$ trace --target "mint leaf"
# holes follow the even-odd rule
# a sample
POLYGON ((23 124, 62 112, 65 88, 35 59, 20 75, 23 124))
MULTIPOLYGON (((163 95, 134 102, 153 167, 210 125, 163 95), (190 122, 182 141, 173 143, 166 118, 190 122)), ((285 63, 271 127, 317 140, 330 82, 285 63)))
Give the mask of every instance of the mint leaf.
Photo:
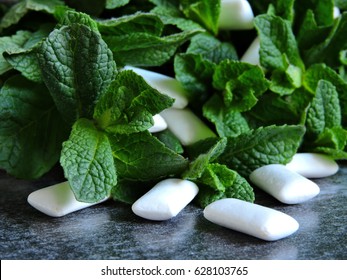
POLYGON ((260 15, 255 18, 254 23, 260 38, 260 62, 263 67, 271 71, 279 69, 285 71, 288 67, 283 57, 285 54, 288 63, 300 68, 304 70, 304 66, 300 56, 295 37, 292 30, 290 22, 281 18, 281 17, 270 15, 260 15))
POLYGON ((127 134, 146 130, 153 125, 153 120, 152 116, 171 106, 174 101, 173 99, 160 93, 148 85, 142 77, 130 70, 125 70, 118 73, 118 74, 106 93, 101 96, 95 107, 94 114, 94 119, 96 119, 99 127, 108 132, 113 133, 118 133, 127 134))
POLYGON ((194 36, 202 31, 201 29, 196 29, 192 30, 189 30, 165 36, 159 36, 148 33, 126 33, 122 35, 102 35, 107 44, 113 52, 115 59, 118 65, 148 66, 160 66, 169 61, 172 56, 177 52, 177 48, 194 36))
POLYGON ((237 111, 246 111, 252 108, 257 103, 258 97, 264 93, 268 88, 269 83, 268 83, 261 68, 257 66, 237 61, 228 60, 224 60, 217 66, 213 76, 213 86, 217 89, 223 92, 223 99, 226 106, 237 111))
POLYGON ((144 34, 148 34, 156 36, 160 36, 162 34, 164 27, 163 23, 159 17, 153 14, 137 12, 137 13, 130 15, 104 20, 99 20, 97 23, 99 31, 105 36, 109 35, 114 36, 121 36, 128 34, 128 35, 132 34, 132 36, 144 34))
POLYGON ((347 119, 347 97, 345 93, 347 90, 347 85, 346 81, 344 81, 342 77, 338 75, 336 71, 329 67, 324 64, 316 64, 308 68, 304 76, 303 84, 306 89, 313 93, 315 93, 319 80, 325 80, 333 84, 337 91, 339 96, 339 100, 341 108, 342 120, 342 125, 345 126, 347 119))
POLYGON ((72 123, 79 118, 84 117, 92 117, 95 102, 102 93, 106 91, 109 85, 113 79, 116 71, 116 66, 111 52, 98 33, 92 31, 89 27, 79 24, 72 24, 68 26, 64 26, 59 29, 54 30, 42 44, 38 52, 39 63, 43 74, 43 79, 51 94, 56 104, 58 109, 68 122, 72 123))
POLYGON ((211 163, 224 153, 227 143, 227 138, 221 138, 207 151, 201 154, 194 160, 190 164, 189 168, 182 176, 182 178, 194 181, 199 185, 199 192, 197 196, 197 201, 200 206, 204 207, 216 200, 227 197, 232 197, 254 202, 254 194, 252 188, 245 179, 241 177, 238 173, 230 169, 226 166, 218 163, 211 163))
POLYGON ((77 12, 72 10, 68 10, 66 11, 65 11, 63 16, 60 22, 61 25, 70 25, 75 23, 80 24, 87 26, 92 30, 96 32, 98 32, 98 26, 97 22, 92 19, 89 15, 81 12, 77 12))
POLYGON ((219 156, 222 154, 225 148, 227 143, 227 139, 226 138, 222 138, 217 140, 207 151, 202 153, 195 159, 190 163, 188 171, 187 169, 182 176, 183 179, 196 180, 200 178, 210 162, 214 161, 219 156))
POLYGON ((205 59, 217 64, 226 59, 237 60, 238 56, 235 47, 231 43, 227 42, 223 42, 219 40, 211 35, 207 33, 202 33, 195 36, 191 39, 190 44, 186 53, 199 54, 205 59))
POLYGON ((199 24, 193 21, 186 18, 185 17, 179 8, 179 4, 175 5, 176 4, 172 1, 150 1, 153 2, 158 2, 154 4, 158 5, 150 11, 151 13, 155 14, 160 17, 160 18, 165 25, 173 25, 183 31, 185 30, 200 29, 201 27, 199 24))
POLYGON ((270 12, 270 10, 272 15, 274 15, 279 16, 291 22, 293 21, 294 13, 294 6, 295 0, 248 0, 248 1, 251 5, 254 13, 257 14, 265 14, 270 12))
POLYGON ((166 129, 166 130, 155 133, 154 136, 159 140, 167 147, 179 154, 182 154, 184 151, 183 147, 180 141, 170 130, 166 129))
POLYGON ((210 121, 215 125, 217 133, 221 137, 232 137, 237 136, 249 130, 249 127, 247 122, 240 112, 228 109, 223 103, 218 95, 214 95, 204 104, 203 109, 203 115, 210 121))
POLYGON ((182 6, 182 10, 185 15, 190 19, 197 22, 213 34, 216 35, 218 32, 218 24, 220 9, 220 1, 216 0, 179 0, 182 6))
POLYGON ((38 178, 47 172, 58 162, 62 143, 67 137, 70 130, 59 114, 45 86, 41 84, 34 83, 19 75, 12 77, 5 82, 0 91, 0 168, 4 169, 10 174, 16 177, 28 179, 33 179, 38 178))
POLYGON ((124 6, 130 2, 130 0, 106 0, 106 3, 105 8, 108 9, 113 9, 118 8, 124 6))
POLYGON ((30 80, 37 82, 42 82, 41 72, 37 58, 36 51, 42 40, 47 37, 52 29, 52 27, 49 23, 40 27, 37 31, 32 33, 26 31, 27 36, 25 38, 22 42, 21 47, 14 46, 10 47, 8 46, 3 54, 3 56, 8 64, 14 69, 18 71, 25 77, 30 80))
POLYGON ((235 198, 250 202, 254 202, 255 197, 253 189, 247 181, 246 179, 241 176, 236 172, 228 168, 224 165, 216 163, 209 165, 206 169, 203 175, 199 180, 200 181, 199 188, 199 192, 196 199, 200 207, 204 208, 209 204, 217 200, 225 198, 235 198))
POLYGON ((308 110, 307 117, 306 125, 308 134, 312 134, 316 136, 320 135, 324 130, 326 128, 331 128, 341 126, 341 113, 339 101, 337 92, 333 84, 329 82, 321 79, 318 83, 315 97, 314 97, 308 110))
POLYGON ((322 43, 315 45, 310 49, 304 52, 304 56, 303 57, 307 65, 311 65, 317 63, 325 63, 331 67, 335 68, 340 65, 339 56, 340 51, 346 49, 347 45, 347 40, 345 36, 347 29, 347 14, 343 13, 336 21, 330 33, 322 43))
POLYGON ((347 142, 347 131, 341 127, 334 127, 332 128, 325 128, 322 133, 318 136, 316 140, 308 145, 304 145, 304 148, 310 151, 319 153, 328 154, 331 158, 336 159, 346 159, 347 153, 345 150, 347 142))
POLYGON ((227 165, 229 168, 234 170, 244 177, 248 177, 252 171, 264 165, 275 163, 285 164, 289 162, 298 149, 305 131, 304 126, 295 126, 285 125, 283 126, 275 126, 261 127, 244 133, 236 137, 232 137, 228 138, 228 143, 222 155, 220 155, 216 162, 227 165))
POLYGON ((24 46, 29 39, 32 34, 28 31, 17 31, 17 33, 11 36, 8 36, 0 37, 0 75, 4 74, 6 72, 12 68, 11 64, 7 61, 3 55, 4 52, 18 52, 25 51, 24 46))
POLYGON ((277 125, 290 124, 304 124, 306 119, 306 114, 307 110, 313 97, 313 93, 307 90, 303 87, 296 89, 292 94, 288 95, 280 96, 277 94, 271 92, 267 92, 266 94, 262 95, 257 104, 253 107, 251 111, 245 113, 245 116, 249 123, 250 127, 268 126, 273 124, 277 125))
POLYGON ((40 0, 24 0, 19 2, 12 6, 2 18, 0 22, 0 31, 5 28, 7 28, 18 23, 25 15, 31 11, 40 11, 52 14, 54 13, 57 6, 64 5, 64 2, 59 0, 52 0, 48 1, 40 0))
POLYGON ((317 26, 328 26, 332 24, 334 20, 333 16, 334 0, 311 0, 309 1, 302 1, 302 4, 295 0, 295 7, 294 5, 295 10, 296 24, 298 29, 306 16, 311 11, 314 16, 315 21, 317 24, 317 26))
POLYGON ((212 82, 212 78, 216 65, 210 61, 203 58, 201 54, 196 54, 187 53, 183 54, 175 55, 174 62, 175 77, 182 85, 186 89, 188 97, 191 103, 203 104, 208 97, 210 92, 213 91, 212 82))
POLYGON ((119 176, 125 179, 144 181, 152 180, 181 174, 186 168, 188 163, 186 159, 165 146, 165 145, 147 131, 127 135, 126 134, 108 135, 111 145, 116 168, 119 176))
POLYGON ((79 119, 73 126, 69 139, 63 143, 63 148, 61 154, 60 162, 64 170, 65 177, 67 178, 77 200, 84 202, 96 202, 110 196, 111 190, 117 181, 117 176, 112 154, 111 146, 107 136, 104 132, 98 131, 92 122, 86 119, 79 119))

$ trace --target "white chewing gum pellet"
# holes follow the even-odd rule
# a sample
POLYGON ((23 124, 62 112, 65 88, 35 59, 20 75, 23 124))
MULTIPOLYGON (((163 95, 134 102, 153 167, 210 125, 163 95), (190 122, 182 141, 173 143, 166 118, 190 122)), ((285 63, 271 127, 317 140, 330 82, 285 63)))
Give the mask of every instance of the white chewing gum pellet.
POLYGON ((86 203, 77 201, 72 191, 68 182, 63 182, 58 184, 43 188, 33 192, 29 195, 27 200, 30 205, 45 214, 49 216, 56 217, 60 217, 79 210, 98 204, 108 199, 108 198, 96 203, 86 203))
POLYGON ((244 0, 222 0, 218 25, 219 29, 230 30, 248 30, 254 28, 253 19, 254 21, 254 14, 252 10, 251 6, 248 1, 244 0))
POLYGON ((338 164, 332 159, 326 155, 314 153, 298 153, 293 156, 291 161, 286 165, 287 168, 307 178, 321 178, 330 176, 335 174, 338 172, 339 168, 338 164))
POLYGON ((179 82, 175 79, 171 77, 162 74, 147 70, 135 67, 130 66, 126 66, 122 69, 127 70, 132 70, 137 74, 143 77, 146 82, 152 87, 164 94, 170 97, 175 99, 174 103, 173 103, 172 107, 181 109, 187 107, 188 103, 187 93, 179 82))
POLYGON ((253 41, 249 47, 245 52, 241 58, 240 61, 255 65, 259 65, 260 67, 260 57, 259 53, 260 47, 260 42, 259 37, 256 37, 253 41))
POLYGON ((334 19, 338 18, 341 14, 341 12, 339 8, 335 6, 333 10, 333 15, 334 19))
POLYGON ((149 220, 161 221, 170 219, 174 217, 187 205, 194 199, 198 192, 198 188, 196 184, 191 181, 173 178, 166 179, 158 183, 150 190, 136 201, 132 206, 132 210, 136 215, 149 220))
POLYGON ((224 199, 218 200, 208 205, 204 210, 204 216, 207 220, 224 227, 250 235, 267 241, 273 241, 284 238, 292 234, 298 230, 299 226, 298 222, 290 216, 282 212, 256 204, 232 198, 226 198, 224 199))
POLYGON ((166 122, 170 131, 179 139, 182 145, 186 146, 194 143, 200 140, 216 136, 214 132, 199 118, 188 108, 182 109, 178 109, 170 108, 161 112, 160 114, 166 122))
POLYGON ((153 126, 148 129, 149 132, 154 133, 162 131, 166 129, 167 128, 167 124, 164 119, 163 117, 162 117, 158 114, 157 114, 153 116, 154 124, 153 126))
POLYGON ((258 187, 274 197, 278 200, 284 203, 289 204, 295 204, 304 202, 314 197, 319 194, 320 190, 317 184, 297 173, 287 168, 283 165, 279 164, 269 164, 261 167, 253 171, 250 175, 250 180, 258 187))

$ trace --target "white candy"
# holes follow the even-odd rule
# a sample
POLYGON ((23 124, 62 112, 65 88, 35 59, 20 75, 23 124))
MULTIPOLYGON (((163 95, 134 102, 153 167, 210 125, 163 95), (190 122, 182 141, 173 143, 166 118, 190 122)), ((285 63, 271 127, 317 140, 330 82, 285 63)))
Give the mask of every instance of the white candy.
POLYGON ((188 105, 188 101, 187 94, 179 82, 175 79, 171 77, 162 74, 147 70, 135 67, 130 66, 126 66, 122 69, 127 70, 131 70, 143 77, 146 82, 152 87, 156 89, 160 92, 169 96, 175 99, 172 107, 177 108, 184 108, 188 105))
POLYGON ((280 201, 287 204, 295 204, 304 202, 316 196, 320 191, 319 187, 313 182, 297 173, 290 170, 283 165, 279 164, 269 164, 271 165, 266 165, 255 170, 250 174, 250 180, 257 186, 280 201))
POLYGON ((251 29, 254 27, 253 23, 254 15, 251 7, 248 1, 244 0, 221 0, 221 7, 218 25, 220 29, 233 30, 246 30, 251 29))
POLYGON ((259 53, 260 47, 260 42, 259 37, 256 37, 249 47, 243 55, 240 60, 240 61, 249 63, 255 65, 260 65, 260 57, 259 53))
POLYGON ((339 168, 338 164, 332 159, 326 155, 314 153, 299 153, 295 154, 291 161, 285 166, 289 169, 300 174, 301 175, 308 178, 320 178, 327 177, 333 175, 338 172, 339 168))
POLYGON ((160 114, 166 122, 170 131, 178 138, 183 145, 189 145, 194 143, 200 140, 216 136, 214 132, 200 119, 188 108, 182 109, 178 109, 170 108, 161 112, 160 114))
POLYGON ((262 239, 268 241, 274 241, 289 236, 298 230, 299 226, 298 222, 293 218, 286 214, 279 211, 256 204, 232 198, 227 198, 218 200, 208 205, 204 210, 204 217, 213 223, 262 239))
POLYGON ((194 199, 198 192, 198 188, 196 184, 190 181, 172 178, 174 179, 165 179, 157 184, 149 191, 135 202, 132 206, 132 211, 137 215, 146 219, 159 221, 166 220, 176 216, 180 211, 194 199))
POLYGON ((166 129, 167 128, 167 124, 163 118, 158 114, 157 114, 153 116, 154 124, 152 127, 148 129, 149 132, 154 133, 162 131, 166 129))
POLYGON ((30 205, 40 211, 47 215, 54 217, 60 217, 79 210, 95 205, 104 201, 109 198, 106 198, 99 202, 95 203, 86 203, 77 201, 72 191, 68 182, 63 182, 58 184, 43 188, 33 192, 29 195, 27 200, 30 205))
POLYGON ((341 14, 341 12, 339 8, 335 6, 333 11, 333 15, 334 19, 338 18, 341 14))

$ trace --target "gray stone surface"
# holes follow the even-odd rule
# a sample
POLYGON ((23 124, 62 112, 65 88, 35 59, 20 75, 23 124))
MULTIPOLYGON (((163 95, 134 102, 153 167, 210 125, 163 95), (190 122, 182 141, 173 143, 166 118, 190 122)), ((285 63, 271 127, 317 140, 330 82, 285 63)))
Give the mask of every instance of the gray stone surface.
POLYGON ((339 173, 326 179, 313 180, 321 187, 321 193, 310 201, 296 205, 285 205, 258 190, 256 192, 256 202, 284 212, 294 217, 301 224, 299 229, 293 236, 273 242, 267 242, 215 225, 204 219, 201 209, 192 204, 183 210, 177 217, 165 222, 151 222, 135 216, 128 205, 110 201, 58 218, 49 217, 32 208, 26 201, 28 195, 35 190, 62 181, 61 171, 57 169, 38 181, 17 180, 0 171, 0 259, 7 259, 153 259, 216 259, 255 260, 278 259, 306 259, 310 260, 321 259, 347 259, 347 166, 340 163, 341 167, 339 173))

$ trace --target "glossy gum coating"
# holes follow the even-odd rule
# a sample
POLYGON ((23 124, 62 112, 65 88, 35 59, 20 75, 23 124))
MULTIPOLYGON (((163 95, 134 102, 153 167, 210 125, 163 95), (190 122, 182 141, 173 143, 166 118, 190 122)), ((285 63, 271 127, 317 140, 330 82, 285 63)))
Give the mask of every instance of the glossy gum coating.
POLYGON ((43 188, 33 192, 29 195, 27 200, 30 205, 45 214, 54 217, 60 217, 79 210, 98 204, 108 199, 106 198, 99 202, 95 203, 90 203, 80 202, 76 200, 74 195, 67 181, 47 187, 43 188))
POLYGON ((231 30, 246 30, 254 28, 253 20, 254 16, 252 9, 248 1, 244 0, 221 0, 221 6, 218 26, 220 29, 231 30))
POLYGON ((154 133, 162 131, 166 129, 167 128, 167 124, 163 118, 158 114, 157 114, 153 116, 154 124, 153 126, 148 129, 148 130, 150 133, 154 133))
POLYGON ((224 199, 218 200, 208 205, 204 210, 204 217, 210 221, 221 226, 247 234, 267 241, 275 241, 286 237, 292 234, 298 230, 299 226, 298 222, 290 216, 282 212, 256 204, 232 198, 226 198, 224 199))
POLYGON ((177 215, 186 205, 194 199, 198 192, 198 188, 196 184, 190 181, 181 179, 169 178, 171 179, 166 179, 158 183, 150 190, 136 201, 132 206, 132 210, 136 215, 149 220, 161 221, 170 219, 177 215))
POLYGON ((255 170, 251 173, 249 177, 252 182, 258 187, 274 197, 278 200, 284 203, 289 204, 295 204, 304 202, 311 199, 319 194, 320 190, 317 184, 306 178, 297 173, 290 170, 283 165, 279 164, 269 164, 261 167, 255 170))
POLYGON ((188 108, 182 109, 178 109, 170 108, 161 112, 160 115, 164 118, 170 130, 180 141, 182 145, 186 146, 194 143, 200 140, 216 136, 214 132, 200 119, 188 108))
POLYGON ((321 178, 331 176, 337 173, 339 169, 338 164, 332 159, 326 155, 314 153, 298 153, 293 156, 291 161, 285 166, 289 169, 293 171, 298 173, 307 178, 321 178))

